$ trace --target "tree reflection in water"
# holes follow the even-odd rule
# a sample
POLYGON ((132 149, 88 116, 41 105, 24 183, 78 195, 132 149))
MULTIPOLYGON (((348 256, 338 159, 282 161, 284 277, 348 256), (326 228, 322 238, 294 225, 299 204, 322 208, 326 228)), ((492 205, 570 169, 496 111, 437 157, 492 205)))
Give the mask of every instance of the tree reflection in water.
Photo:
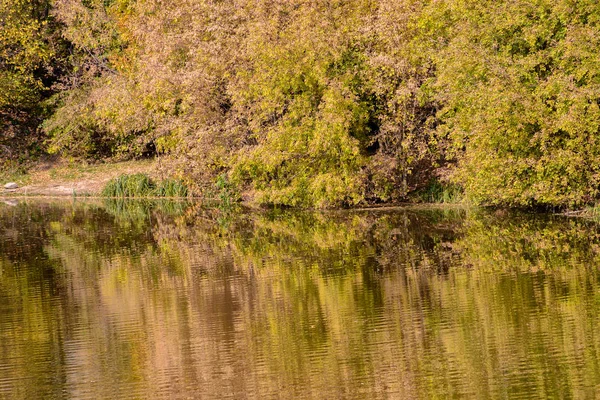
POLYGON ((600 247, 599 227, 594 222, 543 215, 498 215, 484 211, 457 209, 403 209, 383 211, 342 211, 314 213, 204 209, 196 204, 133 202, 23 202, 15 206, 0 204, 0 398, 151 398, 174 397, 248 398, 265 397, 302 398, 595 397, 600 380, 598 331, 600 295, 597 269, 600 247))

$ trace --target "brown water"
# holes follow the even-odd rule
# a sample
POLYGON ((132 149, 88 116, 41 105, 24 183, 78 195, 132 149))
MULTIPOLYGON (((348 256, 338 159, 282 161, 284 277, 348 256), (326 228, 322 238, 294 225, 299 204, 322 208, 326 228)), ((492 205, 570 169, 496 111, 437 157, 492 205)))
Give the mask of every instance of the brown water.
POLYGON ((371 399, 452 398, 593 398, 600 395, 600 229, 594 222, 557 217, 464 210, 411 210, 314 213, 270 212, 260 213, 226 212, 170 203, 111 202, 107 204, 22 202, 17 205, 0 203, 0 398, 17 399, 58 398, 262 398, 371 399))

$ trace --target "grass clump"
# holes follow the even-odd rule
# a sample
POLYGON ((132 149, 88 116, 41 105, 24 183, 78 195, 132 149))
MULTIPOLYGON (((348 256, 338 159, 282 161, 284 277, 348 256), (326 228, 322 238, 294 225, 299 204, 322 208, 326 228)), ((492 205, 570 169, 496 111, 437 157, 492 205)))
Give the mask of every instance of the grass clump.
POLYGON ((188 194, 188 188, 180 181, 169 179, 164 180, 157 185, 151 178, 144 174, 138 173, 139 174, 122 175, 108 182, 102 191, 102 196, 114 198, 135 197, 186 197, 188 194))
POLYGON ((139 173, 141 174, 123 175, 109 181, 102 191, 102 195, 105 197, 148 197, 153 195, 155 191, 155 184, 147 175, 139 173))
POLYGON ((159 184, 156 189, 156 196, 161 197, 188 197, 188 189, 186 185, 182 181, 173 179, 166 179, 159 184))

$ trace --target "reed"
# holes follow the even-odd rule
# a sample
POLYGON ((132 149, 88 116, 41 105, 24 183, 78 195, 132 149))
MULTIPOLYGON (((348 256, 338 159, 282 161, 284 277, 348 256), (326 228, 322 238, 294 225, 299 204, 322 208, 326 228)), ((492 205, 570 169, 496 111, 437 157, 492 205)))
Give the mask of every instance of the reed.
POLYGON ((151 178, 144 174, 122 175, 109 181, 104 188, 101 193, 103 197, 115 198, 136 197, 187 197, 189 192, 187 186, 179 180, 169 179, 164 180, 156 184, 151 178))

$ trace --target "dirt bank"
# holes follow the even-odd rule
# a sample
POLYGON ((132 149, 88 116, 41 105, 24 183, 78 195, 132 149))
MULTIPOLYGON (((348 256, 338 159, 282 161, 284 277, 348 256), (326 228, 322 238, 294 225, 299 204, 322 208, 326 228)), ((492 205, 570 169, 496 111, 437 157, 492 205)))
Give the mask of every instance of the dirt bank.
POLYGON ((0 188, 0 196, 91 196, 98 195, 109 180, 124 174, 144 173, 152 177, 156 177, 157 161, 153 160, 132 161, 117 163, 85 164, 61 160, 59 161, 41 163, 30 170, 25 174, 15 174, 2 177, 0 188), (8 190, 2 188, 6 182, 15 182, 19 185, 18 189, 8 190))

